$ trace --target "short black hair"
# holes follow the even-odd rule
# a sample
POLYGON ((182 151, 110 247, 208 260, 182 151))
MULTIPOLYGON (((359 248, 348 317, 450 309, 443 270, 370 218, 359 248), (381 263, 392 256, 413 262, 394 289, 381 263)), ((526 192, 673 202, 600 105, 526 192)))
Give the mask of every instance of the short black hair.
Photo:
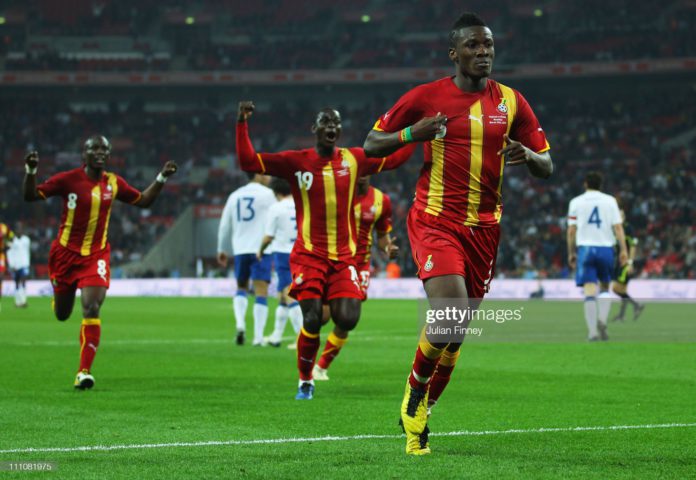
POLYGON ((290 184, 284 179, 276 177, 273 177, 270 186, 274 193, 278 195, 289 196, 291 192, 290 184))
POLYGON ((451 28, 449 35, 449 40, 452 47, 456 46, 456 39, 460 30, 464 28, 476 26, 489 27, 485 22, 480 16, 475 13, 469 12, 465 12, 455 21, 451 28))
POLYGON ((601 173, 596 171, 591 171, 586 176, 585 181, 587 188, 595 190, 600 190, 602 186, 603 181, 603 177, 601 173))
POLYGON ((255 180, 254 179, 256 175, 256 173, 255 172, 251 172, 247 171, 245 173, 249 181, 255 180))
POLYGON ((318 111, 315 117, 315 123, 317 122, 319 118, 322 114, 331 115, 335 113, 338 117, 340 121, 341 119, 341 115, 337 108, 331 107, 324 107, 318 111))

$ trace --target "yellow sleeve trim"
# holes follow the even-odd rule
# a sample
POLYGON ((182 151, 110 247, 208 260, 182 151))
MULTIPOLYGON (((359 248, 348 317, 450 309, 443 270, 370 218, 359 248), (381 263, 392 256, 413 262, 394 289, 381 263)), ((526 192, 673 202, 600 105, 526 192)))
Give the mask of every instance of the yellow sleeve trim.
POLYGON ((535 153, 543 153, 550 150, 550 146, 548 142, 547 140, 545 147, 535 153))
POLYGON ((257 157, 261 166, 262 170, 262 172, 260 173, 265 174, 266 172, 266 168, 264 162, 263 162, 261 154, 257 153, 257 157))
POLYGON ((373 126, 373 130, 380 131, 385 131, 379 126, 380 122, 380 119, 378 119, 373 126))
POLYGON ((140 191, 136 199, 130 203, 133 205, 137 204, 141 199, 142 198, 142 194, 140 191))
POLYGON ((39 189, 37 189, 38 194, 45 200, 46 198, 45 194, 39 189))

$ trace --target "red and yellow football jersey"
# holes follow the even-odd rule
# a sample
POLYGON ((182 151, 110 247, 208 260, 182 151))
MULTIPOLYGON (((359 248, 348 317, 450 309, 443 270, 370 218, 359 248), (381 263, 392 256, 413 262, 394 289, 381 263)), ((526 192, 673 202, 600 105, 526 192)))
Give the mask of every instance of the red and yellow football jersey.
POLYGON ((395 132, 411 125, 425 117, 437 116, 438 112, 448 117, 444 137, 435 139, 424 144, 425 161, 417 184, 414 208, 432 215, 469 226, 491 226, 500 222, 502 211, 502 184, 504 160, 497 152, 505 146, 503 135, 507 135, 539 154, 550 149, 543 131, 529 104, 518 91, 489 79, 484 91, 472 93, 463 92, 455 84, 451 76, 436 81, 416 87, 402 96, 394 106, 378 120, 373 128, 378 131, 395 132))
POLYGON ((0 256, 4 253, 8 243, 14 238, 14 234, 5 223, 0 223, 0 256))
POLYGON ((7 267, 6 262, 5 249, 8 247, 8 243, 13 240, 14 234, 5 223, 0 223, 0 274, 4 273, 7 267))
POLYGON ((298 235, 294 248, 333 260, 353 262, 357 247, 353 208, 353 202, 357 179, 361 176, 378 173, 383 170, 396 168, 407 161, 414 149, 404 148, 392 156, 381 158, 368 158, 362 148, 335 148, 332 157, 320 157, 314 148, 274 153, 256 153, 248 135, 248 126, 246 122, 237 123, 237 154, 242 170, 282 177, 289 181, 296 208, 298 235))
POLYGON ((141 198, 141 193, 116 174, 104 172, 101 179, 97 181, 90 179, 82 167, 59 173, 37 187, 39 194, 44 198, 59 196, 64 200, 60 227, 57 238, 60 245, 83 256, 98 252, 107 246, 107 235, 112 205, 114 199, 133 204, 141 198))
POLYGON ((355 197, 354 208, 355 220, 356 224, 357 246, 356 260, 358 264, 369 263, 371 255, 371 249, 373 242, 373 231, 376 227, 377 233, 384 234, 392 231, 392 212, 391 201, 388 195, 376 188, 370 186, 366 195, 355 197))

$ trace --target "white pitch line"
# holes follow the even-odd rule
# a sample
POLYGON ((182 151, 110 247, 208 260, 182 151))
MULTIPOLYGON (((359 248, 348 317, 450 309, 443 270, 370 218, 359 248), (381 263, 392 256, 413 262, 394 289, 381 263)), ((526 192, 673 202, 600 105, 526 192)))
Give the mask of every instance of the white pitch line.
MULTIPOLYGON (((244 440, 160 443, 152 444, 112 445, 101 445, 69 447, 23 448, 0 450, 0 454, 17 453, 73 452, 98 451, 190 447, 225 446, 271 444, 289 444, 294 443, 384 439, 401 439, 405 435, 384 434, 363 434, 365 435, 343 436, 305 437, 301 438, 294 437, 288 438, 244 440)), ((651 429, 683 428, 696 427, 696 423, 670 423, 664 424, 629 425, 572 427, 545 427, 534 429, 518 429, 474 431, 457 431, 438 433, 433 433, 429 436, 439 437, 480 436, 514 434, 601 431, 609 431, 651 429)))

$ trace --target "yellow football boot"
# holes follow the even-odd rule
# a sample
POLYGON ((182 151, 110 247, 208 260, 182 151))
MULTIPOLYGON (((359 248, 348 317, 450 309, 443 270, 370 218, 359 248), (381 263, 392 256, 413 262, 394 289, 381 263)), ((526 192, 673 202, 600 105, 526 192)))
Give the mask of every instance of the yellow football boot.
POLYGON ((428 437, 429 430, 427 426, 423 433, 419 435, 411 434, 407 433, 406 453, 410 455, 427 455, 431 453, 429 446, 428 437))
POLYGON ((407 437, 406 453, 413 455, 423 455, 431 453, 428 443, 428 435, 429 431, 427 426, 428 412, 427 413, 428 392, 421 390, 412 388, 409 382, 407 381, 405 393, 401 408, 401 423, 407 437))

